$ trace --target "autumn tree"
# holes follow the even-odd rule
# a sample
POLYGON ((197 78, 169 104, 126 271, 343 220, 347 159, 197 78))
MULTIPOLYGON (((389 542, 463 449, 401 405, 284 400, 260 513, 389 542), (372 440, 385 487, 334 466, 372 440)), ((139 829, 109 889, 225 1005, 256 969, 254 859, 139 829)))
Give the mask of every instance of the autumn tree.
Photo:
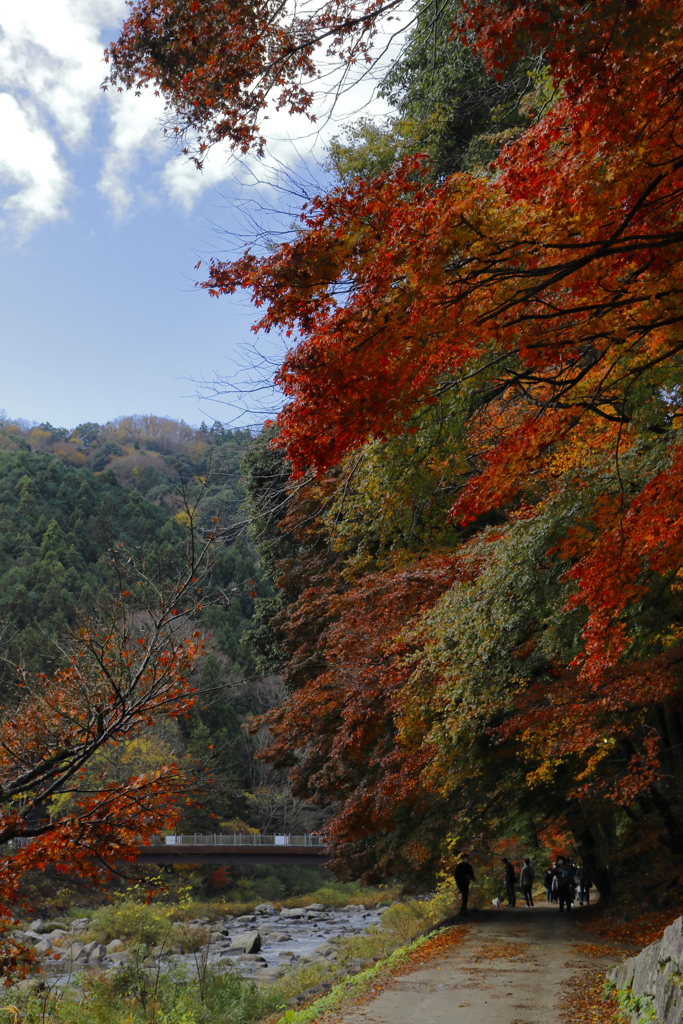
MULTIPOLYGON (((207 644, 195 626, 205 597, 219 523, 208 530, 199 529, 200 492, 192 485, 178 491, 178 515, 186 525, 185 557, 178 566, 173 552, 134 550, 119 542, 110 549, 108 570, 109 598, 100 593, 97 614, 82 615, 72 629, 63 629, 60 637, 45 638, 61 651, 61 665, 55 672, 35 674, 19 671, 14 693, 8 691, 0 719, 0 842, 3 846, 0 909, 9 918, 18 897, 21 879, 26 869, 52 866, 58 871, 76 872, 96 880, 101 871, 112 868, 116 861, 135 859, 137 849, 154 835, 173 826, 188 789, 189 773, 177 760, 139 773, 113 772, 106 756, 106 749, 133 742, 160 719, 188 714, 197 698, 196 665, 207 644)), ((22 960, 22 952, 7 938, 2 951, 8 979, 22 960)))
MULTIPOLYGON (((633 828, 676 858, 683 854, 683 812, 677 790, 683 744, 680 716, 681 416, 681 35, 683 4, 649 0, 528 3, 523 0, 471 0, 442 45, 470 44, 496 82, 530 59, 540 75, 493 165, 435 174, 432 154, 398 150, 376 176, 340 174, 342 183, 304 208, 297 234, 265 255, 211 263, 204 286, 215 296, 247 288, 262 313, 257 327, 293 339, 276 379, 286 399, 274 443, 292 465, 292 511, 314 502, 297 524, 300 551, 280 565, 285 603, 273 620, 285 652, 293 693, 272 719, 275 762, 289 762, 299 794, 340 806, 330 830, 338 860, 353 872, 413 871, 434 863, 452 831, 477 826, 487 809, 487 780, 495 778, 495 809, 533 807, 536 818, 562 817, 588 852, 633 828), (416 792, 440 820, 421 847, 419 813, 406 830, 416 792)), ((355 12, 336 2, 293 20, 240 21, 240 36, 227 31, 241 8, 144 3, 136 7, 111 55, 114 82, 157 84, 167 98, 179 134, 197 129, 202 148, 222 137, 243 148, 259 143, 258 119, 273 89, 291 109, 308 109, 316 46, 328 41, 341 62, 362 56, 389 5, 370 4, 355 12), (258 47, 234 48, 260 32, 258 47)))

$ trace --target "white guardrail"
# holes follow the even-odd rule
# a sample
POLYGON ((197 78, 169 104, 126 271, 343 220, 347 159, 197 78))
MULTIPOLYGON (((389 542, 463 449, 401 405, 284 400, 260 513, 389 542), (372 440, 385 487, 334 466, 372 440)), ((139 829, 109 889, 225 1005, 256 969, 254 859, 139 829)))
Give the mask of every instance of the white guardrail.
POLYGON ((322 837, 315 834, 296 835, 224 834, 203 835, 205 834, 181 835, 166 835, 163 840, 165 845, 211 845, 230 846, 283 846, 312 847, 324 845, 322 837))
MULTIPOLYGON (((324 846, 324 841, 322 837, 316 834, 294 835, 229 834, 196 834, 190 835, 168 834, 151 841, 152 845, 213 846, 248 846, 252 847, 273 846, 317 847, 324 846)), ((18 838, 5 845, 10 849, 14 849, 26 847, 33 841, 27 838, 18 838)))

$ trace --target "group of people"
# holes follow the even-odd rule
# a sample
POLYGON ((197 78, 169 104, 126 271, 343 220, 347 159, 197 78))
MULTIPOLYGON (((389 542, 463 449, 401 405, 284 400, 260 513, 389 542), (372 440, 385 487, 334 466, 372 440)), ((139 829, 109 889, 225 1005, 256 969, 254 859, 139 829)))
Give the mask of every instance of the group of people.
MULTIPOLYGON (((589 894, 592 883, 588 869, 584 864, 575 865, 567 858, 559 856, 546 873, 543 882, 548 903, 559 903, 560 912, 571 910, 572 904, 578 901, 579 905, 589 904, 589 894)), ((514 865, 507 857, 503 857, 504 881, 508 907, 516 907, 516 887, 518 883, 528 907, 533 907, 533 888, 536 874, 529 858, 525 858, 518 877, 514 865)), ((466 916, 468 911, 469 887, 476 879, 468 854, 463 853, 454 871, 454 879, 461 896, 460 916, 466 916)))
POLYGON ((590 890, 593 885, 588 869, 584 863, 577 865, 563 857, 559 857, 546 872, 543 883, 546 891, 546 900, 550 903, 559 903, 560 912, 565 908, 570 911, 572 903, 578 902, 580 906, 589 905, 590 899, 590 890))

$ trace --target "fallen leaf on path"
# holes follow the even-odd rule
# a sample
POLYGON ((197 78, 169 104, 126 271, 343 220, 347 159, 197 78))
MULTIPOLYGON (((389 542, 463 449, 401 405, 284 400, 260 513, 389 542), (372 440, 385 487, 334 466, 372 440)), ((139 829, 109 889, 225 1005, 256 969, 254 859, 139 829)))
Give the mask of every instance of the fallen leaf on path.
POLYGON ((632 954, 622 948, 606 945, 582 943, 576 947, 576 951, 579 955, 592 958, 607 957, 617 958, 621 960, 628 958, 632 954))
POLYGON ((561 1008, 563 1024, 623 1024, 624 1018, 616 1001, 612 996, 604 997, 605 976, 604 971, 596 970, 590 973, 570 978, 566 985, 566 989, 571 994, 561 1008))
POLYGON ((495 943, 497 944, 483 945, 478 947, 472 959, 475 962, 483 960, 504 959, 508 959, 519 956, 525 953, 530 943, 495 943))

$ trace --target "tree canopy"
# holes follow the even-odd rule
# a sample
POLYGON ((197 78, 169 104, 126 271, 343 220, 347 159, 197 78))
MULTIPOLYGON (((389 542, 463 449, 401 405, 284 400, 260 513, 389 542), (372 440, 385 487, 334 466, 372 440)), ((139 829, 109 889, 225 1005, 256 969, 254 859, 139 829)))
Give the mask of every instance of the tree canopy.
MULTIPOLYGON (((329 831, 338 871, 375 877, 394 872, 415 879, 431 869, 454 839, 488 829, 569 830, 607 889, 607 849, 665 848, 674 860, 683 854, 681 674, 681 386, 682 4, 639 0, 547 0, 469 0, 458 15, 420 6, 405 58, 386 80, 398 114, 388 125, 359 124, 329 155, 339 183, 306 205, 293 237, 265 253, 211 263, 203 285, 213 296, 247 289, 260 313, 257 329, 280 332, 292 344, 276 377, 285 399, 270 448, 281 452, 285 508, 262 534, 282 597, 258 629, 271 654, 277 641, 290 693, 268 720, 274 739, 267 757, 290 770, 296 794, 335 808, 329 831)), ((136 6, 111 54, 113 83, 154 83, 164 92, 179 133, 199 132, 199 149, 222 137, 243 148, 261 144, 258 122, 271 91, 292 110, 308 109, 318 45, 345 63, 362 59, 390 3, 351 8, 334 0, 303 15, 216 3, 145 3, 136 6)))

